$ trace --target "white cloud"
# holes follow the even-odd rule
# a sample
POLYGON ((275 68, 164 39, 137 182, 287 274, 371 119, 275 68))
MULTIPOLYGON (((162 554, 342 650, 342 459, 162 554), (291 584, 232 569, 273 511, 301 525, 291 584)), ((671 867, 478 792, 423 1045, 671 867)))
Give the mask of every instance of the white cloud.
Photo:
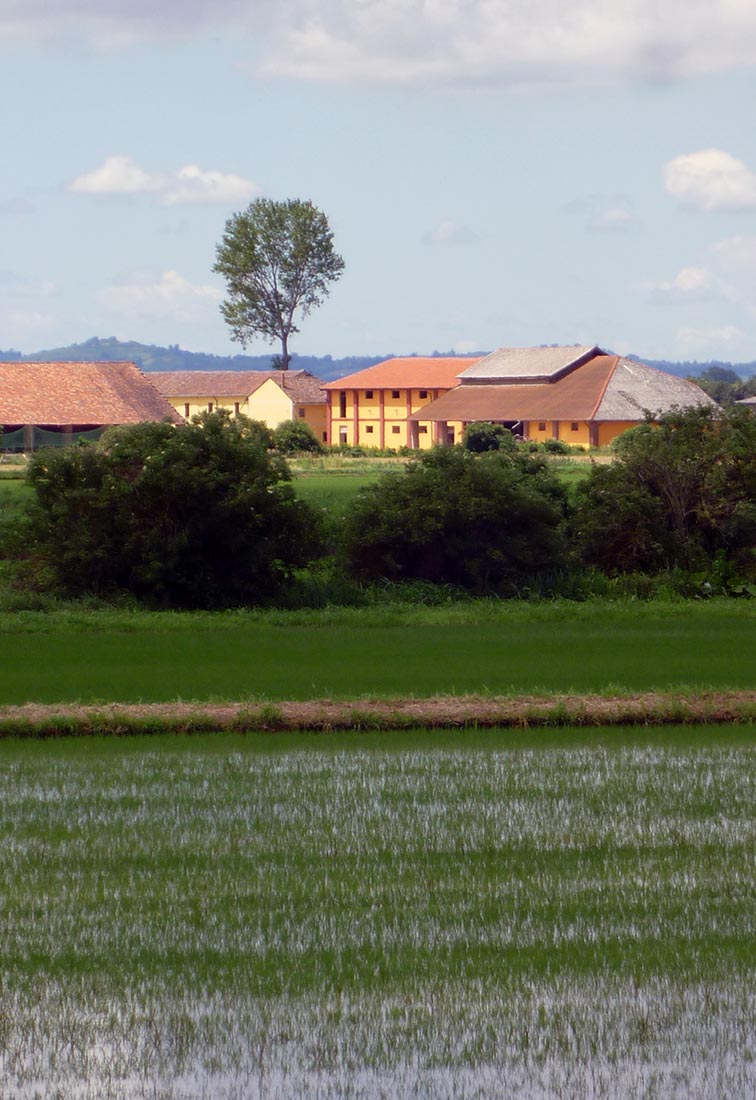
POLYGON ((747 235, 735 235, 715 243, 709 250, 714 263, 722 270, 735 275, 749 272, 756 268, 756 235, 747 235))
POLYGON ((159 190, 161 177, 151 176, 137 165, 130 157, 123 155, 115 155, 107 158, 98 168, 78 176, 69 185, 69 191, 87 194, 133 194, 154 192, 159 190))
POLYGON ((756 208, 756 174, 738 159, 723 151, 713 148, 676 157, 663 166, 663 180, 667 191, 686 206, 706 211, 724 210, 733 211, 756 208))
POLYGON ((324 81, 352 80, 400 83, 420 82, 484 87, 539 83, 634 79, 666 80, 738 69, 756 64, 756 5, 747 0, 623 0, 443 0, 233 0, 65 0, 4 0, 0 17, 0 42, 24 37, 44 41, 77 35, 111 47, 143 40, 194 36, 231 30, 239 43, 248 35, 251 49, 263 57, 256 70, 263 76, 324 81))
POLYGON ((701 328, 686 327, 678 329, 677 334, 678 345, 682 354, 686 355, 704 353, 709 357, 725 359, 732 356, 733 352, 746 352, 745 333, 735 325, 724 325, 719 327, 701 328))
POLYGON ((214 286, 192 284, 175 271, 169 270, 159 276, 133 275, 131 281, 105 288, 99 292, 98 297, 102 305, 114 313, 133 318, 167 318, 185 323, 191 323, 207 319, 208 313, 215 310, 223 294, 214 286))
POLYGON ((427 243, 445 245, 471 244, 478 240, 476 234, 466 226, 462 225, 451 220, 442 220, 435 228, 422 239, 427 243))
POLYGON ((92 195, 122 195, 153 194, 163 205, 170 206, 193 204, 234 204, 248 202, 260 190, 254 183, 240 176, 213 170, 203 170, 195 165, 188 165, 174 172, 150 174, 140 167, 131 157, 124 155, 109 156, 99 167, 75 178, 69 185, 69 191, 92 195))
POLYGON ((715 288, 711 274, 706 268, 689 266, 681 268, 672 280, 654 282, 648 281, 642 284, 642 289, 657 299, 679 302, 684 301, 699 300, 710 297, 715 288))
POLYGON ((629 228, 635 220, 630 210, 623 206, 610 206, 596 214, 589 223, 589 228, 606 231, 623 230, 629 228))
POLYGON ((603 194, 596 193, 580 196, 563 204, 561 210, 568 214, 582 216, 585 220, 585 228, 591 231, 609 232, 626 231, 637 224, 630 199, 624 194, 603 194))
POLYGON ((413 82, 491 86, 623 78, 668 79, 725 70, 756 63, 756 8, 746 0, 667 0, 663 6, 652 0, 441 0, 303 0, 287 5, 261 68, 262 75, 330 81, 348 79, 401 83, 413 82))

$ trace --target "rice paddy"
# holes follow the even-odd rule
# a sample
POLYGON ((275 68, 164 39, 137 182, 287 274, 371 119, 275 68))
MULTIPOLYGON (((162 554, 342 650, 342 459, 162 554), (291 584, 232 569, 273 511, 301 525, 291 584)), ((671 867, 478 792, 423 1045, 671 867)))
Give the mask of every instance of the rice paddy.
POLYGON ((455 1097, 594 1098, 747 1096, 756 1088, 755 863, 756 729, 747 727, 696 732, 421 735, 172 738, 0 745, 0 921, 0 1096, 110 1098, 455 1097))
POLYGON ((381 697, 548 692, 628 691, 711 688, 749 689, 756 683, 756 605, 753 601, 713 600, 709 602, 635 603, 545 601, 541 604, 487 601, 436 608, 395 606, 296 613, 156 614, 133 612, 77 612, 0 614, 0 639, 3 645, 0 705, 30 702, 161 702, 216 699, 256 700, 381 697))

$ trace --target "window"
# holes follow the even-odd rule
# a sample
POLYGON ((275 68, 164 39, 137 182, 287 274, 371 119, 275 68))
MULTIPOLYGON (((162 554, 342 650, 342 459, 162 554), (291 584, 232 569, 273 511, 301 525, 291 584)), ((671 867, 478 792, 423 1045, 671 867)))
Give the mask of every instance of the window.
POLYGON ((543 433, 546 429, 546 423, 544 422, 539 422, 538 425, 538 430, 543 433))
POLYGON ((373 425, 367 425, 365 429, 367 434, 372 434, 374 430, 374 429, 373 425))
POLYGON ((366 389, 365 394, 366 399, 373 399, 373 390, 367 390, 366 389))
POLYGON ((393 425, 392 428, 392 433, 397 434, 399 434, 400 430, 400 426, 398 425, 393 425))
POLYGON ((339 444, 347 444, 347 430, 346 426, 342 426, 339 430, 339 444))
POLYGON ((339 396, 339 416, 342 418, 346 417, 346 410, 347 400, 345 391, 340 391, 339 396))
POLYGON ((213 402, 208 402, 208 404, 207 409, 209 413, 213 412, 214 405, 213 407, 213 402))
POLYGON ((234 411, 237 416, 240 414, 240 404, 237 400, 237 402, 234 402, 234 411))
POLYGON ((322 441, 325 443, 329 442, 328 441, 328 435, 327 431, 323 431, 322 434, 322 441))
POLYGON ((576 433, 579 429, 579 424, 576 422, 572 422, 571 425, 571 431, 576 433))
POLYGON ((419 398, 422 399, 427 399, 428 397, 428 391, 426 390, 420 390, 419 393, 419 398))
POLYGON ((299 418, 304 418, 305 416, 305 408, 299 406, 298 413, 299 418))
POLYGON ((400 390, 392 390, 391 393, 392 399, 398 399, 400 396, 400 390))
POLYGON ((419 425, 418 429, 418 433, 421 434, 427 434, 428 430, 427 426, 425 425, 419 425))
POLYGON ((190 405, 189 403, 185 403, 184 408, 184 414, 186 418, 189 418, 190 414, 190 405))

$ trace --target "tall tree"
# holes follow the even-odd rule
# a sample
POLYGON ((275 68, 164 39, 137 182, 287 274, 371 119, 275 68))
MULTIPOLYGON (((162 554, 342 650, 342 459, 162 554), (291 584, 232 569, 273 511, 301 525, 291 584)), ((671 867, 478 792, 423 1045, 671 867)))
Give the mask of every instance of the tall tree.
POLYGON ((288 344, 289 336, 299 331, 295 323, 297 313, 305 316, 329 294, 331 283, 341 277, 345 262, 334 249, 332 232, 325 214, 308 201, 293 199, 279 202, 261 197, 252 202, 245 211, 235 214, 226 224, 223 238, 217 249, 214 270, 226 278, 228 297, 220 307, 233 339, 245 346, 255 334, 281 342, 280 368, 287 371, 290 359, 288 344))

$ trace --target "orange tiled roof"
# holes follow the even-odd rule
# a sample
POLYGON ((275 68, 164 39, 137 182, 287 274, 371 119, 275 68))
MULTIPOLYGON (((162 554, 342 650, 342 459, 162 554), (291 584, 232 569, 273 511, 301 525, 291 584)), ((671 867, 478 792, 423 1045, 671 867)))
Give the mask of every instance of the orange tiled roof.
POLYGON ((180 422, 181 418, 133 362, 12 362, 0 362, 0 426, 33 424, 43 426, 94 425, 108 425, 170 420, 180 422))
POLYGON ((516 421, 521 420, 591 420, 618 361, 616 356, 600 355, 554 383, 461 385, 412 415, 411 420, 473 421, 484 420, 516 421))
POLYGON ((188 399, 194 397, 206 399, 233 398, 247 399, 268 380, 273 380, 296 402, 303 404, 323 404, 326 400, 321 381, 307 371, 185 371, 151 372, 149 376, 159 391, 167 397, 177 399, 188 399))
POLYGON ((668 412, 673 408, 715 404, 697 385, 662 371, 612 355, 600 354, 553 382, 493 384, 462 384, 410 416, 413 421, 546 421, 642 421, 647 410, 653 414, 668 412))
POLYGON ((478 361, 478 358, 450 357, 405 357, 392 359, 324 385, 324 390, 367 389, 419 389, 450 388, 458 385, 458 374, 478 361))

